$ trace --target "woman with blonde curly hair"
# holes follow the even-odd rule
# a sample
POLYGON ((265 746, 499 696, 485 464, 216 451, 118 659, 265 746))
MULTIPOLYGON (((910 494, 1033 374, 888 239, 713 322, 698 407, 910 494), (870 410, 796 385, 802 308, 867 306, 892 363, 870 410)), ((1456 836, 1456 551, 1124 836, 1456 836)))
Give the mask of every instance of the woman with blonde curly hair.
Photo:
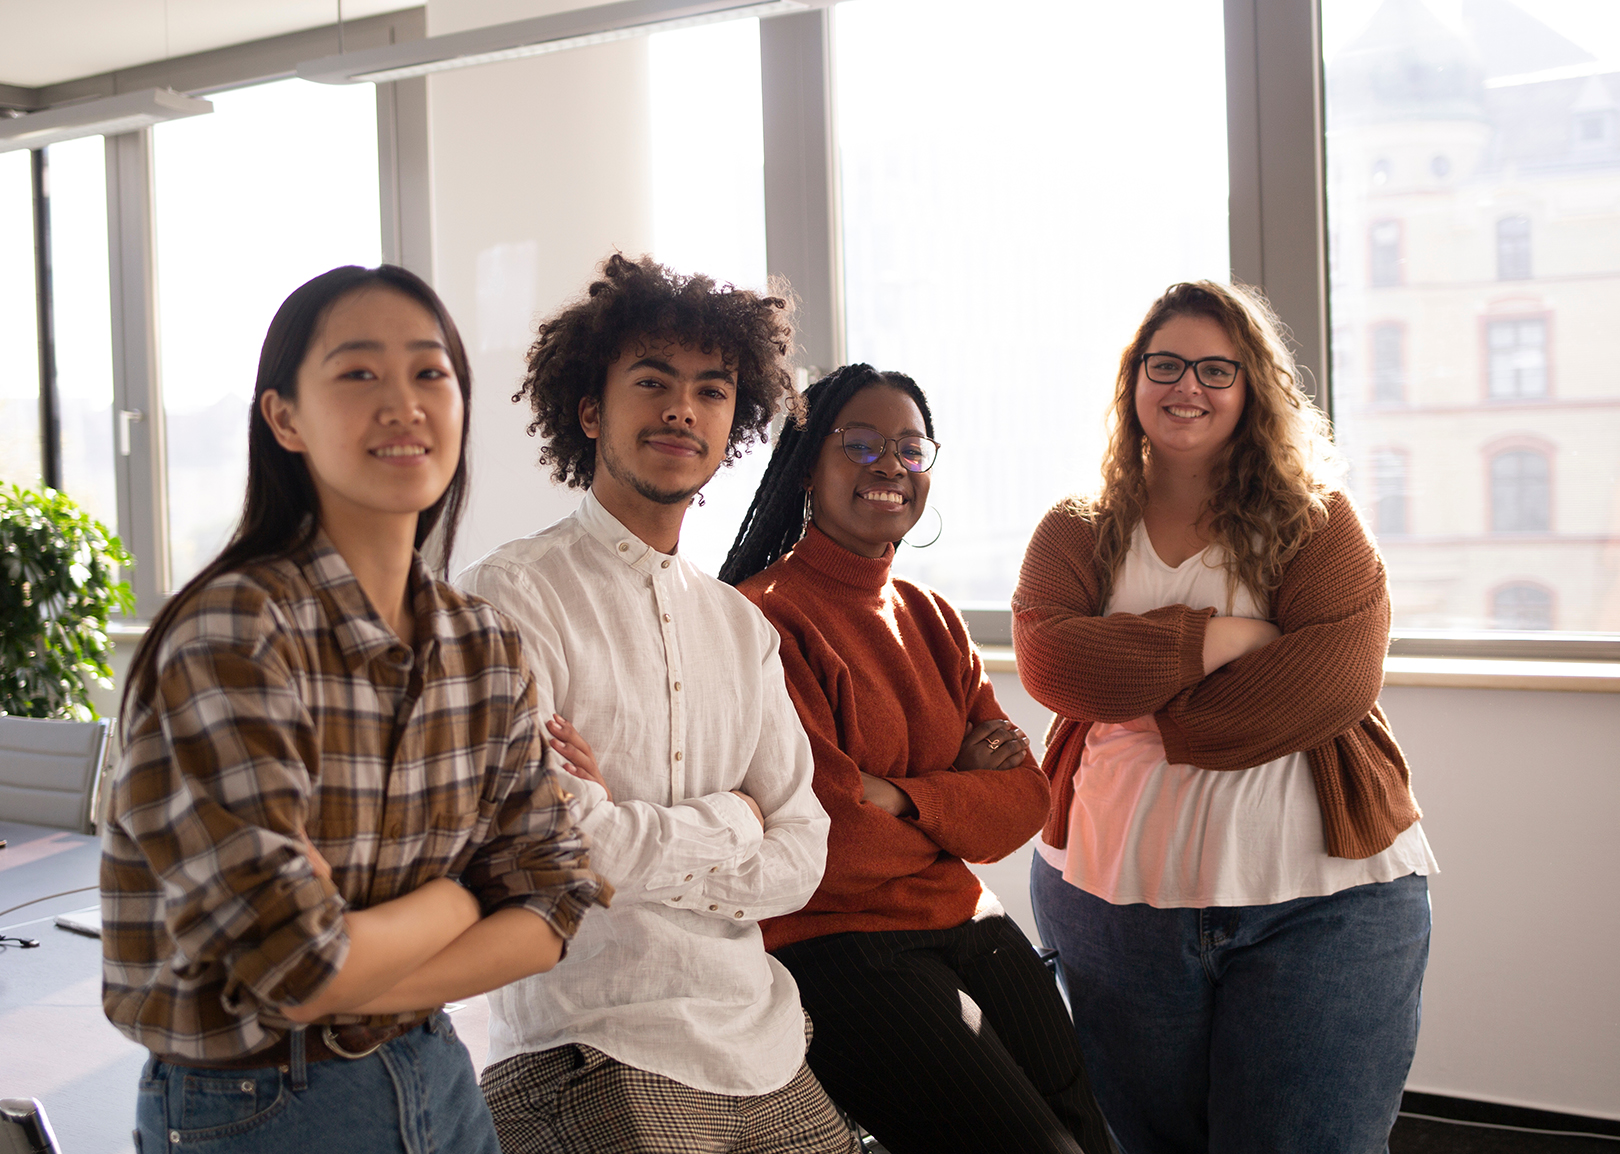
POLYGON ((1345 492, 1325 420, 1303 392, 1277 321, 1258 292, 1203 281, 1172 286, 1151 308, 1121 360, 1101 490, 1057 504, 1033 534, 1014 597, 1014 638, 1023 685, 1056 713, 1043 766, 1052 784, 1052 807, 1032 870, 1032 897, 1042 938, 1061 953, 1078 1035, 1098 1099, 1126 1152, 1384 1151, 1415 1046, 1430 925, 1426 876, 1438 869, 1422 831, 1405 761, 1377 704, 1390 617, 1384 565, 1345 492))

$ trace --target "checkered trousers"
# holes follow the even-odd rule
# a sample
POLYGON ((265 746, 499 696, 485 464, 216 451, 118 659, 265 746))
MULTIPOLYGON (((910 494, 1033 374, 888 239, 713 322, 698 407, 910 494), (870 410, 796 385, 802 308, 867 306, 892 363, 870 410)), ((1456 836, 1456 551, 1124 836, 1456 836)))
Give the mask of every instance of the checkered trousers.
POLYGON ((492 1113, 503 1154, 859 1154, 858 1144, 807 1065, 779 1090, 752 1096, 730 1096, 703 1091, 618 1061, 589 1046, 571 1044, 536 1053, 521 1054, 485 1069, 480 1083, 492 1113))

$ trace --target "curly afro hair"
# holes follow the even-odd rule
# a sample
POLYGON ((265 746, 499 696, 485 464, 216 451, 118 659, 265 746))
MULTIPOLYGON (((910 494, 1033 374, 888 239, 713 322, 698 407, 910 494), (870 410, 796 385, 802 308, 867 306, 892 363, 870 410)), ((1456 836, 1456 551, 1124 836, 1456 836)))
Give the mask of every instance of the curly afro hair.
POLYGON ((527 372, 512 401, 528 401, 534 414, 527 433, 545 436, 540 458, 556 481, 573 488, 588 488, 594 477, 597 441, 586 436, 577 418, 581 399, 601 397, 607 369, 630 339, 647 338, 695 346, 707 354, 717 349, 737 379, 735 412, 726 450, 726 464, 742 456, 742 447, 753 440, 767 440, 770 423, 781 406, 798 407, 793 370, 790 365, 792 304, 784 285, 782 295, 765 295, 716 283, 705 275, 680 275, 644 256, 635 261, 616 252, 602 264, 600 278, 590 284, 584 297, 541 323, 527 359, 527 372))

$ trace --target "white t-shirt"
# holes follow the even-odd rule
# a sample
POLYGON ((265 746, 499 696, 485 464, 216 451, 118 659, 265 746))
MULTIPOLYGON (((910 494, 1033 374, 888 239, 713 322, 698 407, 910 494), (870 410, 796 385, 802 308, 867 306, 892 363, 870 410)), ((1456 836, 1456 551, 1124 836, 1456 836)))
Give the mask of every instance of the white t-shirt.
MULTIPOLYGON (((1068 882, 1114 904, 1144 903, 1161 908, 1272 904, 1308 896, 1322 896, 1362 884, 1439 871, 1420 824, 1413 823, 1382 853, 1363 859, 1336 858, 1326 853, 1320 808, 1308 759, 1303 750, 1243 771, 1212 771, 1168 763, 1161 738, 1150 716, 1121 724, 1092 724, 1076 775, 1067 848, 1063 851, 1038 842, 1038 851, 1068 882)), ((1170 604, 1216 608, 1217 614, 1265 619, 1269 616, 1250 591, 1239 586, 1229 609, 1224 547, 1213 546, 1173 568, 1157 557, 1144 525, 1138 524, 1105 611, 1141 614, 1170 604)))

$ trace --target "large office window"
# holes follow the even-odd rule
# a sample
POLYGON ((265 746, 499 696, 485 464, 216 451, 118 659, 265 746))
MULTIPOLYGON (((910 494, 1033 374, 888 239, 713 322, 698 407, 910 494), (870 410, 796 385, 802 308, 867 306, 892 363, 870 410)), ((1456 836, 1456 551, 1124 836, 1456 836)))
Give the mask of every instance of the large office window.
POLYGON ((0 482, 35 487, 41 482, 41 449, 39 431, 39 385, 32 182, 29 151, 20 150, 0 154, 0 482))
MULTIPOLYGON (((766 278, 763 134, 758 20, 748 19, 655 34, 648 41, 654 258, 679 270, 702 273, 743 288, 763 289, 766 278), (702 125, 701 161, 694 163, 694 125, 702 125)), ((768 459, 771 445, 757 445, 741 459, 720 471, 703 492, 703 505, 690 509, 682 527, 682 553, 710 572, 717 572, 744 516, 768 459)))
POLYGON ((1044 510, 1067 493, 1095 486, 1120 352, 1154 297, 1175 280, 1229 275, 1223 13, 1220 0, 1162 0, 1153 4, 1078 4, 1065 0, 1014 0, 994 5, 956 0, 849 0, 836 8, 836 108, 842 192, 847 358, 911 374, 929 396, 943 448, 933 472, 930 506, 915 534, 931 548, 901 548, 896 567, 964 603, 1007 603, 1029 535, 1044 510))
POLYGON ((173 581, 182 584, 223 546, 239 515, 245 485, 247 420, 260 348, 274 310, 292 289, 320 272, 342 264, 376 265, 381 257, 375 97, 372 85, 328 86, 291 80, 212 95, 214 114, 160 125, 153 130, 163 397, 166 417, 170 540, 173 581))
POLYGON ((46 153, 49 167, 53 321, 62 490, 109 528, 117 525, 111 333, 109 298, 105 149, 103 137, 94 136, 50 146, 46 153))
POLYGON ((1334 356, 1333 415, 1337 434, 1351 461, 1371 462, 1382 445, 1422 446, 1405 481, 1405 516, 1395 517, 1388 469, 1359 469, 1352 482, 1363 508, 1374 510, 1389 570, 1395 631, 1476 631, 1508 619, 1551 624, 1551 613, 1511 613, 1498 605, 1497 589, 1544 589, 1561 631, 1611 629, 1620 576, 1610 560, 1620 541, 1620 376, 1610 366, 1611 319, 1620 305, 1620 150, 1583 149, 1570 128, 1583 108, 1620 102, 1620 70, 1594 65, 1609 45, 1582 42, 1574 5, 1547 12, 1545 25, 1533 4, 1459 4, 1442 0, 1321 0, 1325 78, 1330 311, 1336 340, 1371 358, 1334 356), (1395 405, 1396 330, 1402 332, 1401 405, 1395 405))

